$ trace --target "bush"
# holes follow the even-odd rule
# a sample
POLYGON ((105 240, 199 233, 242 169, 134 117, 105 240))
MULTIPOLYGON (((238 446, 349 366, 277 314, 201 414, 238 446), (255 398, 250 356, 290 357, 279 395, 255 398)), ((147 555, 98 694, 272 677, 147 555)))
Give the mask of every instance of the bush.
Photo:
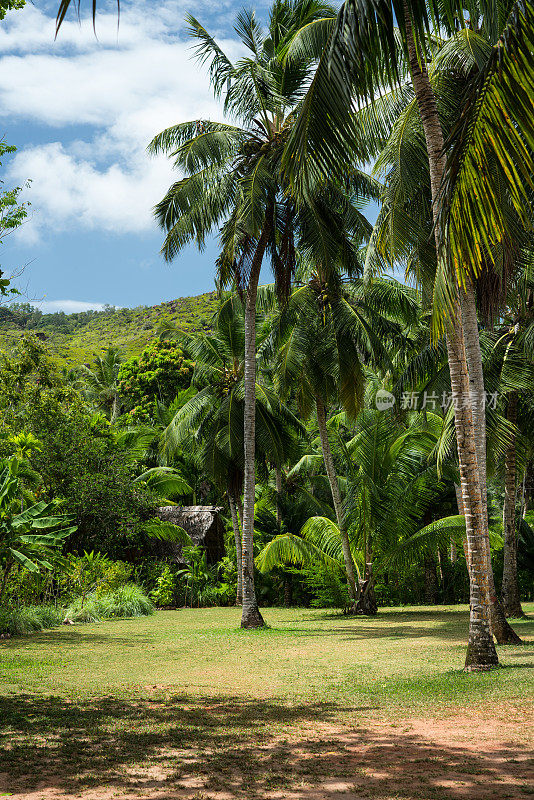
POLYGON ((28 634, 40 631, 46 628, 51 628, 61 624, 64 618, 64 610, 53 606, 29 606, 11 610, 0 610, 0 634, 21 635, 28 634))
POLYGON ((57 594, 53 573, 49 570, 36 573, 30 572, 19 565, 15 565, 9 574, 4 597, 5 605, 10 607, 46 605, 54 601, 57 594))
POLYGON ((132 565, 122 561, 113 561, 101 553, 92 551, 81 556, 69 555, 66 560, 60 576, 61 595, 67 597, 68 601, 78 597, 83 597, 93 594, 99 596, 107 594, 127 584, 130 580, 134 569, 132 565))
POLYGON ((171 570, 167 564, 156 581, 156 586, 150 594, 151 598, 157 606, 170 606, 174 605, 176 598, 176 576, 171 570))
POLYGON ((131 618, 152 615, 154 611, 154 605, 141 588, 134 584, 129 584, 114 591, 100 596, 95 593, 88 594, 84 600, 80 598, 73 602, 67 610, 65 618, 73 622, 95 622, 112 618, 131 618))

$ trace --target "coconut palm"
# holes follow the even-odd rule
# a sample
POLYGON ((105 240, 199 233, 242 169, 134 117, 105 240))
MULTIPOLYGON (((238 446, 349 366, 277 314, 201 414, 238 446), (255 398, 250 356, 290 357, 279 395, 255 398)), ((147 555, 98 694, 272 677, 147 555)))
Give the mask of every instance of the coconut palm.
MULTIPOLYGON (((381 99, 381 107, 374 112, 379 119, 380 136, 374 135, 377 158, 374 171, 386 178, 383 203, 373 234, 366 261, 368 271, 373 272, 390 262, 404 263, 407 272, 419 282, 424 301, 429 302, 436 284, 437 256, 432 241, 433 223, 429 167, 422 124, 411 85, 405 84, 399 98, 394 91, 381 99), (388 123, 394 113, 398 115, 388 134, 388 123)), ((462 93, 458 88, 468 86, 474 72, 478 71, 492 54, 492 31, 482 21, 472 30, 461 30, 446 40, 439 42, 439 48, 428 68, 430 83, 435 94, 442 127, 447 134, 452 130, 462 109, 462 93)), ((526 238, 504 185, 500 194, 501 204, 516 232, 514 245, 502 246, 502 256, 498 265, 486 262, 479 278, 460 294, 464 329, 469 323, 469 334, 466 338, 467 356, 472 397, 479 398, 485 397, 485 389, 473 288, 477 291, 479 304, 487 320, 493 316, 496 307, 505 300, 505 289, 510 277, 517 269, 515 255, 518 251, 521 237, 526 238)), ((487 529, 486 478, 486 418, 484 402, 473 403, 473 412, 481 492, 487 529)), ((488 567, 488 580, 492 631, 500 644, 519 643, 519 638, 507 623, 495 589, 493 574, 488 567)), ((432 388, 439 396, 450 387, 450 382, 436 379, 445 378, 444 371, 432 377, 432 388)), ((439 346, 433 348, 434 355, 439 356, 439 346)), ((424 362, 420 355, 416 358, 420 365, 424 362)))
POLYGON ((86 384, 85 397, 97 408, 107 413, 112 423, 116 421, 120 413, 121 407, 118 376, 122 359, 117 347, 108 347, 102 355, 96 356, 91 367, 87 366, 80 367, 79 376, 86 384))
MULTIPOLYGON (((534 65, 531 58, 534 23, 534 9, 529 2, 518 2, 513 6, 501 38, 481 72, 472 79, 448 163, 445 154, 445 140, 426 64, 431 19, 438 31, 452 32, 457 24, 465 25, 463 4, 397 0, 363 3, 347 0, 341 10, 330 44, 322 59, 286 149, 285 163, 294 185, 304 185, 308 176, 302 153, 309 155, 316 171, 318 163, 335 174, 355 157, 365 158, 365 150, 357 148, 363 138, 351 113, 353 91, 362 103, 371 100, 387 82, 397 84, 402 71, 408 69, 422 124, 429 163, 434 233, 439 260, 437 291, 445 324, 464 505, 466 516, 470 574, 471 610, 466 670, 492 669, 498 661, 489 626, 489 547, 485 513, 481 495, 477 454, 483 442, 477 437, 473 418, 477 403, 471 404, 464 330, 460 302, 467 293, 467 312, 473 313, 472 275, 479 272, 481 259, 507 234, 505 218, 496 210, 497 182, 487 169, 496 163, 499 179, 507 178, 517 211, 521 212, 525 200, 519 175, 529 176, 533 171, 532 159, 523 141, 533 142, 533 92, 524 88, 534 82, 534 65), (456 280, 451 277, 457 272, 467 292, 460 292, 456 280)), ((471 340, 467 349, 477 357, 478 341, 471 340)), ((467 325, 470 338, 475 336, 473 324, 467 325)), ((473 369, 477 372, 478 358, 473 358, 473 369)), ((482 16, 473 8, 475 17, 482 16)))
MULTIPOLYGON (((295 265, 297 248, 317 255, 324 263, 339 255, 340 248, 349 257, 351 248, 339 228, 344 216, 338 211, 349 203, 342 189, 322 181, 298 201, 290 194, 280 169, 284 144, 311 76, 313 58, 287 60, 284 55, 288 44, 300 28, 333 13, 331 8, 316 0, 278 0, 272 6, 266 31, 262 30, 252 12, 239 13, 234 27, 248 55, 233 64, 216 42, 194 17, 188 17, 190 34, 195 38, 198 58, 208 64, 215 97, 224 97, 223 109, 237 124, 197 120, 171 127, 155 137, 149 148, 152 153, 165 153, 173 158, 174 166, 186 175, 171 186, 155 213, 166 234, 162 252, 171 261, 186 244, 194 240, 202 249, 208 235, 220 228, 220 255, 217 262, 219 284, 235 283, 245 300, 245 431, 243 545, 243 627, 256 627, 264 624, 255 599, 252 552, 255 474, 255 330, 257 287, 264 256, 269 256, 280 296, 287 294, 295 265)), ((352 172, 351 184, 367 191, 369 179, 352 172)))
POLYGON ((305 419, 315 410, 324 464, 329 482, 343 554, 350 595, 355 607, 359 597, 359 588, 344 519, 343 502, 328 433, 327 422, 329 408, 341 406, 351 418, 355 418, 360 408, 365 380, 362 362, 392 365, 387 346, 389 342, 402 340, 402 325, 392 316, 404 314, 413 321, 418 310, 411 291, 393 281, 380 281, 366 295, 362 290, 361 282, 355 279, 350 283, 343 283, 335 270, 326 271, 315 265, 306 284, 295 288, 286 305, 280 312, 273 328, 276 356, 275 379, 283 391, 292 393, 305 419), (387 308, 389 317, 384 312, 387 308))

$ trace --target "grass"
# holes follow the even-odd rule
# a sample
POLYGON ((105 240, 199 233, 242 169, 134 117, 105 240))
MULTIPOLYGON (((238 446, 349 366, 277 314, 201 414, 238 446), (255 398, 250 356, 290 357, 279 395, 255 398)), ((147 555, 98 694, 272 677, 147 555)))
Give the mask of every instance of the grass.
POLYGON ((344 785, 347 797, 453 799, 451 763, 474 799, 526 797, 520 774, 526 749, 525 715, 534 684, 534 620, 519 621, 514 625, 527 643, 524 647, 499 648, 503 668, 487 674, 465 675, 462 671, 467 623, 466 608, 385 609, 376 619, 352 619, 309 610, 266 609, 269 629, 249 632, 239 630, 239 610, 218 608, 158 612, 151 617, 63 628, 0 644, 0 718, 7 740, 0 761, 20 791, 28 791, 49 773, 48 784, 68 796, 98 790, 98 797, 133 796, 158 798, 160 790, 181 792, 160 797, 208 798, 235 797, 334 798, 344 785), (468 736, 493 719, 511 748, 495 773, 495 749, 475 752, 453 740, 460 729, 451 719, 464 719, 468 736), (414 733, 416 720, 431 720, 451 732, 441 744, 414 733), (331 780, 339 787, 314 795, 311 787, 331 780), (422 794, 415 787, 409 764, 428 785, 422 794), (42 762, 47 767, 30 773, 27 764, 42 762), (361 782, 365 785, 365 794, 350 794, 361 782), (389 782, 376 776, 387 771, 389 782), (354 753, 368 752, 365 761, 354 753))

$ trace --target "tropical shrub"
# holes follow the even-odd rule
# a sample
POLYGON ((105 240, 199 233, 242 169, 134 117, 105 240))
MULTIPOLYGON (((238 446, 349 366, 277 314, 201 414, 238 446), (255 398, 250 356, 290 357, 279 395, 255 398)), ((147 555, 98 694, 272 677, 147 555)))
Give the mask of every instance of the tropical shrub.
POLYGON ((176 574, 171 571, 169 565, 165 565, 161 573, 157 579, 155 588, 150 593, 150 597, 156 605, 160 607, 171 606, 175 604, 177 592, 177 585, 176 574))
POLYGON ((68 526, 69 518, 65 515, 55 515, 51 513, 58 507, 56 502, 39 501, 24 510, 21 498, 22 490, 20 476, 23 463, 14 457, 0 464, 0 565, 2 572, 0 587, 0 604, 3 600, 10 572, 15 564, 30 572, 37 573, 53 567, 51 563, 57 555, 65 538, 76 530, 75 526, 68 526))
POLYGON ((123 586, 129 582, 134 570, 134 566, 123 561, 113 561, 101 553, 92 551, 79 556, 71 554, 67 557, 59 577, 62 598, 81 597, 81 602, 90 593, 100 596, 123 586))

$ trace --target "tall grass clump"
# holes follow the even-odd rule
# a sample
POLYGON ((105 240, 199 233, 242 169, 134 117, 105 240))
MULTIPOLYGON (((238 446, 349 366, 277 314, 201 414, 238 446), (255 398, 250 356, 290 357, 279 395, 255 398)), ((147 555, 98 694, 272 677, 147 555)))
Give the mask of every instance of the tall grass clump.
POLYGON ((64 610, 56 607, 48 605, 49 606, 29 606, 11 610, 3 609, 0 610, 0 633, 14 636, 28 634, 40 631, 47 628, 51 628, 61 624, 64 618, 64 610))
POLYGON ((101 616, 105 619, 114 617, 119 618, 128 618, 146 616, 153 614, 155 610, 153 603, 140 587, 134 584, 128 584, 98 598, 98 606, 101 616))
POLYGON ((95 622, 112 618, 131 618, 152 615, 155 609, 152 602, 138 585, 128 584, 111 592, 98 596, 93 593, 88 595, 84 602, 79 598, 71 604, 66 613, 66 618, 73 622, 95 622))

